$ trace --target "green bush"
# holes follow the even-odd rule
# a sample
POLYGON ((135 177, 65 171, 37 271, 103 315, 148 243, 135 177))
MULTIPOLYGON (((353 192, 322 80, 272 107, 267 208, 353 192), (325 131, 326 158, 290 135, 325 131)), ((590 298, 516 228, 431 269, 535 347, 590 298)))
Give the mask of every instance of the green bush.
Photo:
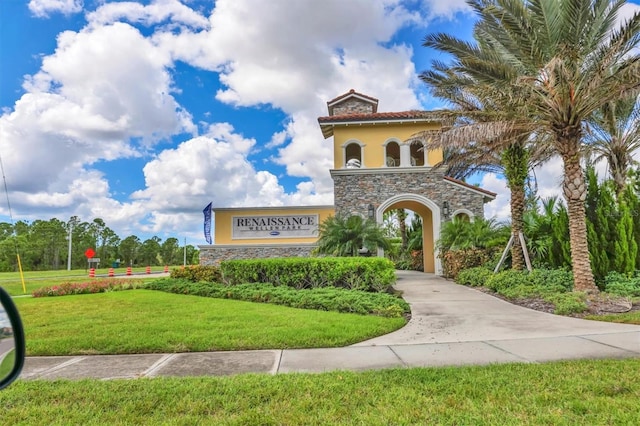
POLYGON ((506 270, 492 275, 486 282, 485 286, 490 289, 501 294, 504 290, 521 285, 532 286, 533 282, 528 271, 506 270))
POLYGON ((562 269, 535 269, 530 273, 530 277, 533 283, 533 285, 538 286, 544 289, 553 289, 554 292, 561 288, 564 290, 559 292, 567 292, 572 291, 574 283, 572 272, 562 269))
POLYGON ((443 271, 443 275, 448 278, 457 279, 458 274, 462 271, 468 269, 484 265, 492 258, 493 253, 493 249, 467 248, 466 249, 454 250, 449 250, 441 252, 440 256, 442 260, 443 271))
POLYGON ((566 315, 574 313, 582 313, 587 309, 586 298, 586 294, 581 292, 570 292, 568 293, 558 293, 546 296, 545 300, 552 302, 555 306, 554 313, 561 315, 566 315))
POLYGON ((457 283, 473 286, 484 286, 509 299, 515 300, 519 299, 537 297, 554 304, 556 314, 564 315, 584 312, 587 308, 585 294, 573 292, 573 277, 572 272, 560 269, 552 270, 538 269, 531 272, 525 271, 507 270, 494 274, 484 266, 461 271, 458 276, 457 283))
POLYGON ((517 284, 517 285, 502 289, 499 293, 509 299, 514 299, 514 300, 527 298, 538 297, 542 297, 544 293, 544 289, 540 287, 529 284, 517 284))
POLYGON ((215 266, 193 265, 186 267, 172 269, 170 273, 170 278, 181 279, 186 279, 192 282, 221 282, 221 274, 219 268, 215 266))
POLYGON ((458 284, 476 287, 485 286, 486 282, 494 275, 492 271, 484 267, 476 267, 463 270, 458 274, 456 281, 458 284))
POLYGON ((604 290, 608 293, 626 297, 640 297, 640 277, 637 273, 631 278, 617 272, 611 272, 605 277, 604 284, 605 282, 604 290))
POLYGON ((217 283, 195 283, 185 279, 176 279, 166 278, 153 281, 147 285, 148 289, 181 294, 186 294, 207 297, 230 299, 264 303, 269 303, 297 308, 375 315, 386 317, 400 317, 410 312, 409 305, 401 298, 385 293, 374 293, 327 287, 321 288, 298 290, 290 287, 280 286, 264 283, 240 284, 231 286, 217 283))
POLYGON ((271 283, 277 286, 285 286, 300 289, 327 287, 336 287, 375 292, 387 292, 395 281, 395 269, 393 264, 390 260, 383 258, 346 258, 323 257, 325 258, 288 258, 223 261, 220 267, 224 283, 231 285, 243 283, 271 283))

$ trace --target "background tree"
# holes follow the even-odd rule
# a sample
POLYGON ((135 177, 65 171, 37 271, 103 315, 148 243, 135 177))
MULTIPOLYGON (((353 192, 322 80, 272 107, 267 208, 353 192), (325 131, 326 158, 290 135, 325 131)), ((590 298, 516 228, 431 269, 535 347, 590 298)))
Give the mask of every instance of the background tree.
POLYGON ((555 197, 542 200, 540 211, 537 207, 525 213, 525 230, 530 237, 527 244, 533 263, 539 266, 547 268, 567 268, 571 266, 571 261, 567 210, 563 203, 555 197))
POLYGON ((159 264, 159 257, 161 249, 160 241, 162 240, 156 236, 154 236, 149 239, 145 240, 141 245, 139 251, 139 258, 141 262, 145 265, 150 266, 154 266, 159 264))
POLYGON ((138 253, 142 244, 139 238, 135 234, 127 237, 121 241, 118 250, 124 265, 133 266, 137 263, 138 253))
POLYGON ((166 265, 173 265, 177 264, 180 249, 178 239, 171 236, 162 243, 161 248, 160 255, 162 259, 162 263, 166 265))
POLYGON ((640 103, 634 95, 604 105, 589 119, 589 130, 586 135, 587 148, 589 153, 594 155, 593 162, 604 159, 608 166, 609 171, 615 185, 615 192, 618 197, 623 193, 632 167, 639 163, 632 156, 640 150, 640 103))

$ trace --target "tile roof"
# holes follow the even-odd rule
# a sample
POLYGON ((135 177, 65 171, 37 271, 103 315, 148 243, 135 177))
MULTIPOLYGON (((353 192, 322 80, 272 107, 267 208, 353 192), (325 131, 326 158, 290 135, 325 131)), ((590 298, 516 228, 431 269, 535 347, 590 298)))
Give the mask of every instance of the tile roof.
POLYGON ((443 117, 440 112, 411 110, 413 111, 372 113, 365 113, 345 114, 321 117, 317 118, 319 123, 324 137, 327 138, 333 135, 334 125, 341 124, 359 123, 396 122, 406 121, 439 122, 443 122, 443 117))
POLYGON ((370 113, 363 113, 345 114, 329 116, 319 117, 318 120, 319 123, 353 122, 361 121, 364 122, 383 121, 404 120, 410 120, 414 119, 421 120, 427 119, 438 120, 441 114, 429 111, 410 110, 412 111, 392 112, 370 113))
POLYGON ((365 95, 355 91, 354 89, 350 89, 350 91, 335 98, 327 102, 327 105, 330 106, 353 95, 372 101, 372 102, 377 104, 378 103, 378 99, 372 97, 367 95, 365 95))
POLYGON ((492 192, 473 185, 469 184, 465 182, 448 176, 444 176, 444 180, 449 181, 455 184, 463 186, 467 188, 475 190, 480 192, 493 199, 497 196, 497 193, 492 192))

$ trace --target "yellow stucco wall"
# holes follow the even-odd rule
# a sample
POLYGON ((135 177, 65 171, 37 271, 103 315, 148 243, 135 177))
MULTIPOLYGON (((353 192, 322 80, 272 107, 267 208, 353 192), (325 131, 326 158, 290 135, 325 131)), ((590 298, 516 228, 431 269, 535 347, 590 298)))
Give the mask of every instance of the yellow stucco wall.
POLYGON ((318 214, 320 224, 327 218, 335 214, 335 210, 333 206, 306 206, 302 207, 282 207, 274 208, 270 207, 256 208, 229 208, 213 209, 214 213, 214 244, 246 245, 255 244, 280 244, 303 243, 313 243, 317 241, 318 237, 275 238, 235 239, 232 236, 232 221, 234 217, 277 216, 304 215, 313 215, 318 214))
MULTIPOLYGON (((366 124, 336 125, 333 130, 334 136, 334 169, 341 169, 345 166, 344 147, 348 142, 357 141, 364 145, 362 149, 362 159, 363 167, 369 168, 386 167, 385 143, 392 139, 403 145, 413 135, 419 132, 429 130, 439 130, 440 124, 434 123, 402 123, 390 124, 379 123, 375 124, 366 124)), ((427 159, 427 164, 432 166, 442 161, 442 150, 428 152, 427 159)))

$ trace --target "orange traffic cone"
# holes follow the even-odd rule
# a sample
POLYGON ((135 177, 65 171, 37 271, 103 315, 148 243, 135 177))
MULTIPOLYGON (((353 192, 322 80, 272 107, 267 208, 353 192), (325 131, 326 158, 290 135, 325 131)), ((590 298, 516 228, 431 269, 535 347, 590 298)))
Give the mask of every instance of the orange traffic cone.
POLYGON ((112 268, 110 268, 108 272, 108 276, 110 277, 114 277, 114 269, 112 268))
POLYGON ((130 265, 128 268, 127 266, 126 275, 130 276, 131 274, 132 276, 132 269, 130 265))
POLYGON ((169 271, 169 269, 167 265, 165 265, 164 269, 164 273, 168 273, 169 271))
POLYGON ((147 266, 146 269, 146 274, 150 274, 151 273, 151 269, 150 266, 147 266))
POLYGON ((94 278, 95 276, 95 268, 90 268, 89 272, 89 276, 90 278, 94 278))

